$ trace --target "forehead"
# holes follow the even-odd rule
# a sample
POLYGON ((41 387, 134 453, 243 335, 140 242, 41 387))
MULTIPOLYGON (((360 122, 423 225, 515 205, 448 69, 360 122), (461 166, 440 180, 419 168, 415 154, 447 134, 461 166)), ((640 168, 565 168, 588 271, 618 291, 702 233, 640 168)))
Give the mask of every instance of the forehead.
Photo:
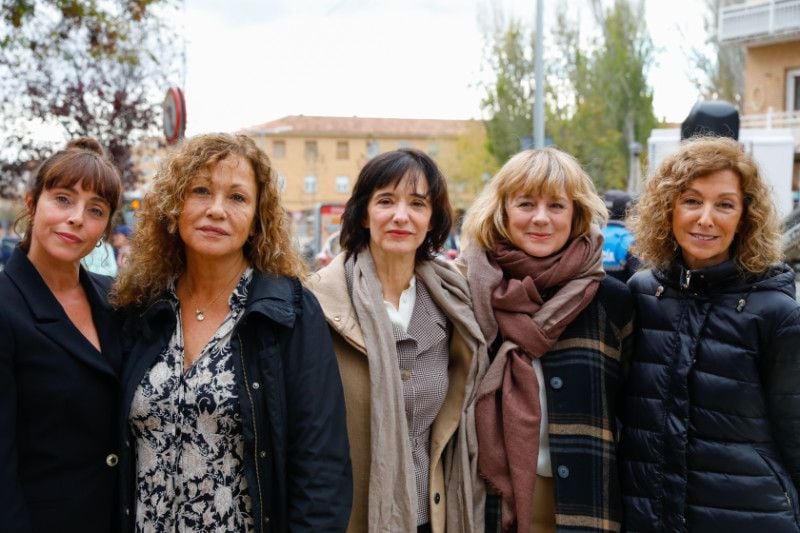
POLYGON ((741 181, 738 175, 731 170, 726 169, 693 178, 687 184, 685 188, 711 195, 720 195, 731 194, 742 195, 741 181))
POLYGON ((201 172, 196 175, 192 181, 199 180, 217 182, 223 181, 229 182, 233 185, 251 185, 255 187, 256 181, 254 171, 250 162, 240 156, 235 154, 231 154, 220 160, 210 164, 201 172))
POLYGON ((421 173, 409 171, 399 178, 385 185, 374 190, 373 195, 390 193, 395 194, 412 194, 424 196, 428 196, 429 186, 427 180, 421 173))
POLYGON ((82 179, 74 180, 63 179, 59 180, 55 180, 45 189, 49 191, 57 189, 74 191, 84 196, 90 197, 91 199, 108 203, 108 200, 102 196, 102 191, 98 190, 99 188, 96 182, 82 179))
POLYGON ((538 184, 538 186, 533 188, 518 189, 509 194, 508 199, 509 201, 520 198, 525 198, 536 199, 540 198, 553 199, 569 199, 566 189, 563 183, 553 183, 543 182, 538 184))

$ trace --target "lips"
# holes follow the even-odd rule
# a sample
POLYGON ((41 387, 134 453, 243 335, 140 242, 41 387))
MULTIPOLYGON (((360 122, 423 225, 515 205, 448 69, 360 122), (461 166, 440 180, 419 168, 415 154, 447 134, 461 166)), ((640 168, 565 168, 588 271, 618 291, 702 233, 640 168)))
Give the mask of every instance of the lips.
POLYGON ((57 235, 64 241, 71 244, 79 244, 83 241, 79 237, 71 233, 67 232, 56 232, 56 236, 57 235))
POLYGON ((694 238, 701 241, 705 241, 708 242, 717 239, 717 236, 700 234, 694 233, 689 234, 694 238))
POLYGON ((549 233, 530 232, 526 234, 531 238, 535 240, 542 240, 546 239, 550 237, 549 233))
POLYGON ((411 235, 413 234, 409 231, 397 230, 392 230, 388 231, 389 234, 395 237, 406 237, 411 235))
POLYGON ((198 228, 199 231, 207 235, 212 236, 227 236, 228 232, 220 228, 213 226, 203 226, 198 228))

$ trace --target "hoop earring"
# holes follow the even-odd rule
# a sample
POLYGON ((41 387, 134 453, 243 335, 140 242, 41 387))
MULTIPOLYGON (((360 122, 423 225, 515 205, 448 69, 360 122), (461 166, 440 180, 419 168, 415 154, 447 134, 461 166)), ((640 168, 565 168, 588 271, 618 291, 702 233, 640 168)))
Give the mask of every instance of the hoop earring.
POLYGON ((99 248, 101 247, 103 242, 101 238, 100 240, 98 240, 95 246, 95 248, 99 248))

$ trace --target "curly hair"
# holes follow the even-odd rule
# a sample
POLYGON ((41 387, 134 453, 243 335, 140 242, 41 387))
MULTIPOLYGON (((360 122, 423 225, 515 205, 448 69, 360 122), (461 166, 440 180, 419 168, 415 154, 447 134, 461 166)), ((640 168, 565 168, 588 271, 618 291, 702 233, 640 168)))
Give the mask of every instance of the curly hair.
POLYGON ((428 185, 428 197, 432 209, 431 226, 423 242, 417 250, 415 256, 417 262, 431 259, 437 251, 441 249, 452 227, 453 213, 448 197, 446 181, 435 162, 425 153, 416 149, 406 148, 383 153, 373 158, 365 164, 359 174, 350 197, 346 204, 342 218, 340 242, 348 257, 368 247, 370 240, 370 230, 363 227, 363 221, 367 219, 368 206, 374 192, 391 184, 396 187, 407 174, 412 185, 416 187, 416 179, 425 179, 428 185))
POLYGON ((190 187, 196 177, 208 174, 215 164, 229 156, 238 156, 250 163, 256 179, 257 195, 254 236, 250 237, 244 247, 244 255, 256 271, 281 275, 300 277, 305 275, 306 267, 291 242, 288 218, 280 203, 276 174, 267 155, 247 135, 218 133, 197 136, 188 140, 162 165, 154 179, 150 191, 145 195, 134 232, 129 263, 122 271, 111 295, 111 302, 118 307, 146 305, 159 297, 172 279, 182 273, 185 267, 185 249, 178 231, 178 220, 190 187))
POLYGON ((628 224, 635 236, 634 252, 649 266, 665 268, 675 260, 679 247, 672 230, 672 220, 675 201, 695 178, 703 177, 718 171, 730 170, 739 177, 744 200, 744 207, 739 228, 731 246, 732 257, 742 270, 753 273, 760 273, 781 260, 781 238, 778 219, 769 187, 760 174, 757 165, 751 156, 744 152, 738 142, 730 138, 705 136, 692 138, 684 142, 678 150, 663 160, 652 177, 646 183, 644 191, 629 216, 628 224))
POLYGON ((89 137, 79 137, 68 142, 65 148, 60 150, 44 160, 32 177, 27 192, 27 203, 30 207, 22 212, 14 224, 15 231, 21 224, 25 230, 20 246, 25 252, 29 251, 32 235, 32 223, 33 212, 43 191, 59 187, 69 188, 79 182, 84 189, 94 192, 109 205, 110 214, 104 233, 105 238, 109 237, 114 214, 120 202, 122 186, 118 170, 106 156, 104 149, 96 139, 89 137))
POLYGON ((603 201, 598 195, 591 179, 573 156, 555 148, 549 147, 541 149, 523 151, 510 158, 484 188, 466 214, 462 228, 462 236, 466 247, 476 245, 487 250, 493 249, 499 240, 511 241, 508 229, 507 201, 513 196, 520 193, 536 196, 555 196, 561 193, 562 188, 575 207, 570 240, 588 233, 592 223, 604 224, 608 218, 608 212, 603 201))

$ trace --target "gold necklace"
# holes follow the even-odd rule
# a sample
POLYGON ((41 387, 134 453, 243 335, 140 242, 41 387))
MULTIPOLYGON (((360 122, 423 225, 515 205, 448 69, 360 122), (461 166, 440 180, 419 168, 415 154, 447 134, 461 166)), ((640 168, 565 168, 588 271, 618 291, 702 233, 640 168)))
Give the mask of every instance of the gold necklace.
MULTIPOLYGON (((230 279, 223 287, 221 291, 216 294, 216 296, 203 307, 208 308, 215 303, 231 284, 235 280, 241 277, 244 269, 240 269, 233 278, 230 279)), ((206 315, 204 309, 196 307, 194 312, 196 321, 203 321, 206 315)), ((189 283, 186 283, 189 294, 190 301, 194 302, 195 300, 193 292, 189 283)))

